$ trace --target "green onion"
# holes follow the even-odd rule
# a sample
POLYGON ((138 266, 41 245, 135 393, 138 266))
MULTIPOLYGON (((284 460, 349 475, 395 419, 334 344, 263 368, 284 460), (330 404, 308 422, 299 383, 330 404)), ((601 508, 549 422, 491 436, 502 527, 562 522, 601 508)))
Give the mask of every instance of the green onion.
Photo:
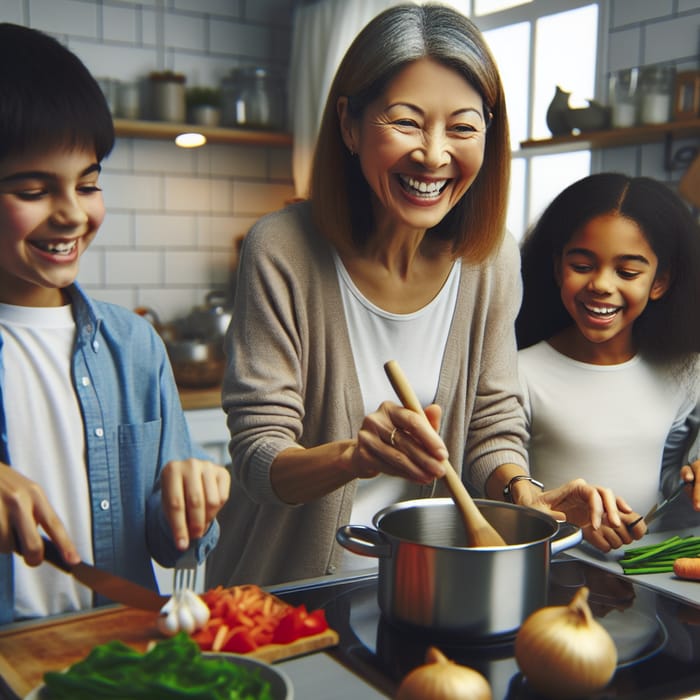
POLYGON ((620 561, 621 566, 626 574, 666 573, 673 571, 673 563, 677 558, 686 557, 700 557, 700 537, 694 536, 674 536, 660 543, 626 549, 620 561))

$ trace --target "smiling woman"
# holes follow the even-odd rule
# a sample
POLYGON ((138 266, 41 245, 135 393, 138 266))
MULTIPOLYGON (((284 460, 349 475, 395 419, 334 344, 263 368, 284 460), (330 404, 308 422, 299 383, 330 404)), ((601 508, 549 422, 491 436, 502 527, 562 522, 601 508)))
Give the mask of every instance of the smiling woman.
MULTIPOLYGON (((223 545, 208 559, 207 586, 255 582, 265 585, 368 566, 365 558, 344 551, 335 538, 337 527, 352 520, 366 524, 385 505, 414 497, 446 494, 443 462, 450 454, 455 467, 476 491, 500 498, 513 476, 525 476, 524 419, 518 393, 513 323, 520 299, 517 247, 503 231, 510 156, 505 100, 497 68, 479 31, 465 16, 442 5, 404 4, 391 8, 370 21, 349 47, 330 88, 313 164, 311 198, 261 219, 245 238, 226 349, 229 358, 222 396, 231 438, 232 472, 237 484, 229 507, 221 514, 223 545), (400 405, 382 368, 392 358, 403 368, 426 411, 418 414, 400 405)), ((550 497, 524 478, 518 482, 518 496, 550 511, 550 497)))

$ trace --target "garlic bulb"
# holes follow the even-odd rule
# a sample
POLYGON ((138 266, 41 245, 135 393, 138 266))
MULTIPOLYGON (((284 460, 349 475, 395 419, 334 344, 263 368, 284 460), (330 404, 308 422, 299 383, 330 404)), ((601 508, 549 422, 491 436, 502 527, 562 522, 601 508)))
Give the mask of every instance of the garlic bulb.
POLYGON ((405 676, 398 689, 395 700, 492 700, 491 688, 484 676, 475 670, 468 667, 459 665, 448 659, 435 647, 429 647, 426 653, 425 664, 414 669, 405 676))
POLYGON ((582 587, 577 591, 569 606, 551 606, 538 609, 527 618, 518 632, 515 643, 515 658, 528 684, 541 695, 558 700, 585 696, 605 687, 614 673, 617 662, 617 650, 613 640, 605 628, 594 619, 587 601, 589 592, 588 588, 582 587))
POLYGON ((159 630, 166 636, 173 636, 183 630, 189 634, 203 627, 209 619, 210 615, 209 608, 200 597, 191 590, 186 589, 173 595, 161 609, 157 624, 159 630))

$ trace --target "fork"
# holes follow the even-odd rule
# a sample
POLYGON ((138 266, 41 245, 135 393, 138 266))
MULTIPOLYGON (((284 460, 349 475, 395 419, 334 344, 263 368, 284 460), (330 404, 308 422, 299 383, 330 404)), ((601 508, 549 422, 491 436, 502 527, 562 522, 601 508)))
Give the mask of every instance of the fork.
POLYGON ((185 590, 194 591, 196 587, 197 575, 197 562, 194 548, 191 548, 180 557, 176 562, 173 574, 173 595, 177 600, 182 597, 185 590))

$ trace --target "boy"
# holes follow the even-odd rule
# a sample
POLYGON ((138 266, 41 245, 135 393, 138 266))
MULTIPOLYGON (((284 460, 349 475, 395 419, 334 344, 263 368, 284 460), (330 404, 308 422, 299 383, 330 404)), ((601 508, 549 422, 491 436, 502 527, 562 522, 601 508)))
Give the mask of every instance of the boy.
POLYGON ((0 622, 86 608, 106 602, 52 566, 37 566, 44 560, 40 529, 55 542, 67 563, 86 561, 152 588, 157 588, 150 557, 169 567, 192 545, 200 562, 218 540, 219 530, 215 517, 228 496, 230 480, 227 470, 195 455, 163 344, 147 322, 123 308, 89 299, 76 281, 80 257, 96 235, 105 213, 99 182, 100 161, 109 154, 114 142, 113 121, 99 86, 79 59, 55 40, 33 29, 0 23, 0 622))

